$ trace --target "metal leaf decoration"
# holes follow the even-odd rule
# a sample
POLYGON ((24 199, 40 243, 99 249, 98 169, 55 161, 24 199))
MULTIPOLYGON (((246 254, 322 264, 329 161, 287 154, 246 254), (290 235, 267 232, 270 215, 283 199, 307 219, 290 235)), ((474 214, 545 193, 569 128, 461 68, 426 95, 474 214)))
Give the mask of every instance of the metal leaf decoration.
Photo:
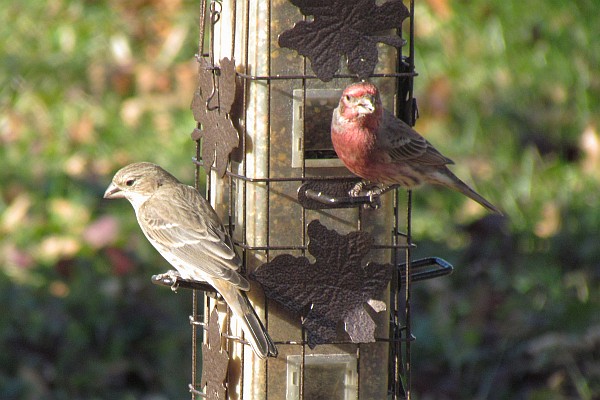
POLYGON ((210 313, 207 336, 208 335, 207 344, 202 344, 202 372, 200 385, 206 388, 204 392, 207 399, 212 400, 225 399, 226 390, 223 384, 226 377, 229 361, 229 357, 225 351, 221 350, 221 340, 220 327, 218 321, 218 313, 216 308, 210 313))
POLYGON ((279 37, 279 45, 296 51, 309 59, 316 75, 323 81, 330 81, 338 69, 341 55, 347 56, 349 70, 363 80, 372 74, 378 61, 377 43, 379 42, 399 48, 405 44, 404 40, 395 34, 381 35, 376 34, 392 29, 400 29, 404 19, 409 16, 409 11, 401 0, 390 0, 377 7, 375 0, 334 0, 330 1, 314 0, 290 0, 305 16, 314 15, 313 21, 300 21, 293 28, 283 32, 279 37))
POLYGON ((191 106, 195 121, 201 124, 201 129, 195 128, 191 135, 193 140, 198 140, 202 137, 202 156, 204 164, 207 169, 214 166, 218 175, 222 177, 225 174, 230 152, 239 145, 239 135, 232 122, 230 116, 232 106, 235 100, 236 84, 235 62, 226 58, 221 59, 218 67, 213 66, 205 58, 198 58, 199 65, 198 84, 191 106))
POLYGON ((381 311, 381 302, 373 302, 372 299, 381 294, 391 278, 392 268, 391 264, 363 263, 363 259, 369 252, 373 243, 372 237, 366 232, 352 232, 346 235, 340 235, 336 231, 328 229, 316 219, 308 225, 308 235, 310 239, 308 250, 316 259, 312 265, 307 258, 282 255, 276 257, 253 272, 250 276, 261 284, 267 296, 275 300, 291 311, 301 315, 307 309, 302 322, 308 333, 308 344, 312 349, 316 345, 335 341, 337 326, 340 321, 344 321, 346 330, 354 342, 373 342, 375 324, 364 307, 375 304, 376 311, 381 311))

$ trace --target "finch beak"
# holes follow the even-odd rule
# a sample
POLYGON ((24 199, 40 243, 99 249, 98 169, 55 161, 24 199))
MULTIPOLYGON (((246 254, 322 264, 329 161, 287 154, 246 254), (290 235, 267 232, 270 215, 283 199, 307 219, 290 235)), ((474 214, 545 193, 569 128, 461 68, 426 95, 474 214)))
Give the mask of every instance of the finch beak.
POLYGON ((113 183, 111 183, 105 192, 103 198, 108 199, 120 198, 124 198, 123 192, 113 183))
POLYGON ((362 98, 358 104, 359 112, 359 114, 368 114, 373 113, 375 109, 374 102, 373 98, 370 96, 366 96, 362 98))

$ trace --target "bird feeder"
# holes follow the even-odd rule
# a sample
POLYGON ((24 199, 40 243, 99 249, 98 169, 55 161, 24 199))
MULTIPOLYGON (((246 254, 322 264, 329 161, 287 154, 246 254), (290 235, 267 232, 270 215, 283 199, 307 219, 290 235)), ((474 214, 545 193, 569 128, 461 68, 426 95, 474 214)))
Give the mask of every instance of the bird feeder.
POLYGON ((376 202, 367 196, 350 197, 347 192, 359 180, 348 172, 335 155, 330 138, 331 115, 345 85, 366 78, 380 88, 383 104, 412 125, 415 112, 412 96, 414 7, 399 0, 334 0, 326 2, 310 0, 200 0, 200 43, 198 55, 198 87, 191 107, 198 124, 191 137, 197 142, 197 175, 207 174, 207 197, 228 227, 244 263, 245 273, 253 282, 248 295, 278 349, 278 357, 261 359, 253 353, 235 319, 214 295, 205 296, 203 313, 198 310, 195 295, 193 316, 194 336, 192 398, 229 399, 359 399, 410 398, 410 292, 411 282, 450 272, 451 266, 439 259, 411 261, 410 192, 392 190, 376 202), (201 380, 196 375, 199 359, 196 339, 199 326, 205 329, 201 380))

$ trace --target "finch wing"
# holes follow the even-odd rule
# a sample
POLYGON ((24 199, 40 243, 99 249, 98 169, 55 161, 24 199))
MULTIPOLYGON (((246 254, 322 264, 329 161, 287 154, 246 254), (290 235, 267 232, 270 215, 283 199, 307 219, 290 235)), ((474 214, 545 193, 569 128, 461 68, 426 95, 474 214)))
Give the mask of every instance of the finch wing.
POLYGON ((179 184, 157 190, 155 194, 140 207, 138 218, 145 233, 165 258, 169 261, 173 261, 186 268, 193 268, 208 276, 223 279, 229 281, 243 290, 247 290, 249 286, 248 282, 236 272, 242 263, 237 255, 230 238, 215 212, 207 201, 192 187, 183 184, 179 184))
POLYGON ((386 151, 390 158, 390 162, 405 162, 409 161, 427 165, 440 165, 453 164, 454 162, 440 153, 422 136, 411 127, 403 121, 396 117, 388 111, 384 110, 382 121, 377 133, 377 140, 380 148, 386 151))

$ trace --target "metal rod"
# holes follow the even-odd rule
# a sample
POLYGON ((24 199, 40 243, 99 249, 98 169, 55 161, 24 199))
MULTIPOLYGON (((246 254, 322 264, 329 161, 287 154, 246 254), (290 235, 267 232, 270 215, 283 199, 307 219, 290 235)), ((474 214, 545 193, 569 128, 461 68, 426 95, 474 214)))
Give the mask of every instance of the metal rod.
MULTIPOLYGON (((242 132, 240 132, 241 140, 242 164, 241 163, 242 176, 246 176, 247 172, 247 162, 246 158, 247 150, 247 139, 248 95, 250 88, 248 82, 243 82, 244 87, 242 91, 242 108, 243 112, 240 120, 240 124, 242 132)), ((241 50, 241 56, 243 59, 243 65, 247 73, 249 66, 248 58, 249 38, 249 2, 242 2, 242 19, 243 23, 242 28, 243 42, 243 46, 241 50)), ((246 229, 247 223, 247 188, 246 181, 241 180, 241 185, 241 218, 243 226, 242 233, 242 243, 247 244, 247 233, 246 229)), ((242 245, 242 260, 245 269, 248 261, 248 249, 242 245)), ((236 176, 228 169, 226 172, 232 182, 236 176)), ((243 392, 243 386, 239 389, 243 392)), ((234 26, 234 31, 236 30, 234 26)))
MULTIPOLYGON (((400 376, 401 372, 400 363, 400 352, 401 346, 399 340, 401 336, 399 333, 399 290, 398 269, 395 268, 392 275, 390 307, 391 326, 389 336, 393 342, 391 346, 391 366, 392 374, 389 378, 392 383, 392 400, 397 400, 400 395, 400 376)), ((394 193, 394 220, 393 245, 398 246, 399 240, 398 241, 399 213, 399 198, 398 189, 394 193)), ((394 265, 398 263, 398 251, 396 248, 392 253, 394 265)))
MULTIPOLYGON (((267 133, 267 176, 271 178, 271 103, 272 89, 269 81, 267 88, 267 133)), ((269 76, 271 73, 272 66, 271 49, 272 38, 271 25, 271 10, 272 0, 267 0, 266 4, 267 10, 267 30, 268 50, 267 69, 269 76)), ((270 211, 271 187, 269 183, 266 184, 267 191, 267 195, 266 199, 267 203, 267 214, 266 223, 267 225, 266 244, 268 248, 271 240, 270 235, 270 211)), ((264 375, 265 385, 265 399, 268 399, 268 372, 269 362, 267 357, 264 375)), ((265 321, 267 330, 269 325, 268 314, 269 316, 268 302, 265 296, 265 299, 263 303, 265 312, 265 321)), ((270 260, 270 251, 266 249, 266 259, 268 263, 270 260)))
POLYGON ((359 399, 360 397, 360 389, 361 379, 360 368, 361 362, 360 364, 361 359, 360 354, 361 346, 359 342, 356 347, 356 364, 357 366, 356 371, 357 375, 356 394, 356 398, 359 399))
MULTIPOLYGON (((412 205, 412 191, 408 189, 407 194, 408 198, 407 203, 407 242, 409 245, 405 250, 406 257, 405 272, 405 322, 406 338, 412 338, 411 305, 411 253, 411 227, 412 223, 411 219, 412 205)), ((406 376, 405 389, 405 396, 406 400, 410 400, 411 396, 411 340, 407 340, 405 347, 405 372, 406 376)))
POLYGON ((374 244, 370 247, 373 249, 405 249, 410 246, 411 247, 416 247, 416 244, 409 244, 411 245, 407 244, 388 245, 382 244, 374 244))
POLYGON ((216 289, 207 283, 183 279, 179 277, 175 279, 167 274, 162 274, 158 275, 152 275, 152 283, 159 285, 170 287, 174 290, 180 288, 200 290, 201 291, 211 293, 217 293, 216 289))
MULTIPOLYGON (((411 302, 411 249, 410 245, 412 242, 412 191, 408 189, 407 198, 407 225, 406 240, 409 245, 406 249, 405 282, 405 289, 406 335, 407 339, 412 337, 411 302)), ((415 68, 415 54, 414 52, 415 46, 414 31, 415 33, 414 12, 414 0, 410 0, 410 19, 409 68, 409 72, 414 72, 415 68)), ((411 400, 412 393, 411 388, 411 341, 407 340, 405 350, 405 365, 406 379, 405 396, 406 400, 411 400)), ((414 78, 408 79, 408 105, 409 109, 408 115, 411 120, 409 125, 414 127, 416 116, 414 104, 413 89, 414 78)))
POLYGON ((236 0, 232 0, 231 3, 231 15, 232 13, 231 21, 232 25, 231 36, 231 48, 230 59, 234 60, 235 58, 235 52, 236 36, 237 28, 236 30, 237 12, 237 2, 236 0))
MULTIPOLYGON (((192 373, 191 382, 191 386, 194 391, 197 385, 197 375, 198 353, 197 344, 198 346, 198 338, 197 325, 192 324, 192 353, 191 358, 192 366, 191 375, 192 373)), ((192 293, 192 318, 197 321, 198 318, 198 292, 195 288, 192 293)), ((194 185, 196 190, 200 191, 200 173, 199 175, 200 166, 195 164, 194 173, 194 185)), ((199 158, 201 153, 200 141, 196 141, 196 157, 199 158)), ((206 5, 204 0, 202 2, 203 8, 201 12, 203 18, 206 5)), ((193 391, 190 391, 192 395, 192 400, 195 400, 195 395, 193 391)), ((204 24, 201 25, 202 35, 204 35, 204 24)), ((203 44, 199 44, 200 48, 203 44)), ((200 124, 198 124, 198 128, 200 128, 200 124)), ((201 36, 201 41, 204 36, 201 36)), ((204 19, 201 20, 204 22, 204 19)))
MULTIPOLYGON (((394 339, 386 338, 382 338, 376 337, 373 342, 392 343, 404 342, 409 341, 415 341, 414 337, 405 338, 401 337, 394 339)), ((277 345, 284 345, 303 346, 308 345, 308 340, 295 341, 291 340, 292 341, 273 341, 277 345)), ((327 341, 326 345, 350 345, 354 344, 355 345, 359 343, 348 340, 338 340, 336 341, 327 341)))
MULTIPOLYGON (((411 261, 411 282, 421 281, 447 275, 453 272, 453 266, 445 260, 435 257, 429 258, 411 261), (434 268, 427 268, 432 267, 434 268)), ((401 264, 397 266, 397 271, 401 274, 400 279, 405 279, 405 272, 406 264, 401 264)))
MULTIPOLYGON (((250 82, 245 81, 242 95, 242 117, 243 121, 239 121, 242 128, 241 136, 242 144, 242 175, 231 173, 231 177, 238 179, 235 175, 242 176, 247 176, 247 162, 246 158, 247 150, 247 143, 246 139, 247 133, 248 95, 250 87, 250 82)), ((243 15, 243 26, 245 29, 243 35, 244 44, 241 51, 244 58, 244 68, 247 73, 249 69, 248 55, 249 41, 249 2, 245 1, 242 9, 243 15)), ((245 246, 247 242, 247 181, 242 180, 242 215, 241 217, 244 228, 242 230, 242 242, 245 246)), ((242 246, 243 252, 243 265, 247 266, 248 252, 249 248, 242 246)))
MULTIPOLYGON (((302 105, 301 109, 302 117, 302 166, 301 177, 306 178, 306 160, 305 156, 306 142, 306 99, 307 79, 301 79, 302 89, 302 105)), ((305 379, 305 366, 306 344, 305 337, 306 339, 306 331, 304 325, 301 326, 302 348, 302 361, 299 385, 299 398, 304 399, 305 379)), ((307 210, 302 206, 302 256, 306 256, 306 251, 308 247, 307 234, 307 218, 306 216, 307 210)), ((302 67, 303 75, 306 75, 307 69, 307 64, 306 57, 302 57, 302 67)), ((306 21, 307 17, 303 14, 303 20, 306 21)))
MULTIPOLYGON (((355 180, 358 178, 355 176, 325 176, 303 177, 287 177, 271 178, 267 177, 263 178, 254 178, 232 172, 228 170, 226 173, 227 175, 240 180, 253 183, 283 182, 295 182, 318 181, 330 181, 351 180, 355 180)), ((200 166, 204 167, 203 161, 198 157, 192 158, 192 162, 200 166)))
POLYGON ((306 330, 303 324, 302 326, 302 333, 301 354, 301 367, 300 365, 299 398, 300 400, 304 399, 304 393, 305 385, 304 387, 305 380, 306 350, 306 346, 308 343, 306 339, 306 330))
POLYGON ((198 390, 191 384, 188 387, 191 394, 192 392, 192 400, 193 400, 197 397, 194 396, 198 396, 203 398, 207 398, 208 396, 204 393, 198 390))
POLYGON ((200 326, 205 330, 209 329, 208 328, 206 323, 205 322, 196 320, 193 316, 189 316, 189 321, 191 325, 195 325, 200 326))
POLYGON ((316 191, 308 188, 305 192, 306 197, 324 204, 337 205, 350 205, 363 204, 370 205, 374 207, 377 202, 378 197, 373 197, 368 195, 362 196, 352 196, 338 197, 332 196, 326 193, 316 191))
POLYGON ((200 9, 199 27, 200 27, 199 31, 198 54, 200 56, 204 54, 204 42, 205 28, 206 4, 206 0, 201 0, 200 9))
POLYGON ((205 106, 207 111, 213 111, 220 108, 220 100, 217 96, 217 105, 213 106, 210 104, 214 97, 219 95, 217 79, 217 73, 219 72, 219 68, 215 67, 214 46, 214 37, 215 25, 220 19, 220 13, 221 7, 220 3, 211 0, 210 7, 210 24, 209 57, 212 72, 211 76, 212 80, 212 89, 210 94, 206 97, 205 106), (219 9, 216 8, 218 4, 219 9))
MULTIPOLYGON (((195 390, 197 386, 197 359, 198 355, 197 348, 197 325, 192 324, 192 376, 191 387, 195 390)), ((196 320, 198 315, 197 294, 197 290, 192 290, 192 317, 196 320)), ((196 399, 195 398, 195 394, 192 390, 192 400, 196 399)))
MULTIPOLYGON (((260 76, 246 74, 238 72, 236 75, 244 79, 255 81, 261 80, 265 80, 269 81, 274 80, 292 80, 296 79, 300 80, 313 79, 321 79, 315 75, 304 75, 298 74, 286 75, 260 76)), ((387 78, 410 77, 419 75, 413 72, 398 72, 400 73, 373 74, 368 77, 372 78, 387 78)), ((342 79, 353 78, 355 79, 359 76, 352 74, 336 74, 332 77, 335 79, 338 78, 342 79)))
MULTIPOLYGON (((274 251, 279 251, 294 250, 303 251, 307 250, 307 245, 269 246, 254 246, 243 243, 242 242, 234 241, 235 245, 245 250, 261 251, 265 251, 269 250, 274 251)), ((382 244, 374 244, 370 247, 373 249, 405 249, 409 245, 401 244, 396 245, 392 244, 390 245, 382 244)), ((416 244, 411 244, 410 247, 416 247, 416 244)))

